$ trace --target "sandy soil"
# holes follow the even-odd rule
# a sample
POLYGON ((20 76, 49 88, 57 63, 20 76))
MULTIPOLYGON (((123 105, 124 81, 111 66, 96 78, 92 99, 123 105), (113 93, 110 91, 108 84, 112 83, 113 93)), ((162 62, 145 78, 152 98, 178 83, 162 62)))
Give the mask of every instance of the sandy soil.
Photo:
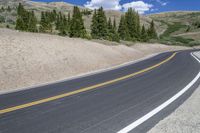
MULTIPOLYGON (((200 85, 197 89, 187 101, 185 102, 177 109, 170 115, 163 120, 159 122, 156 126, 149 131, 149 133, 199 133, 200 129, 200 101, 199 103, 200 95, 200 85)), ((200 52, 198 52, 194 54, 200 58, 200 52)))
POLYGON ((67 77, 99 69, 104 68, 130 61, 155 53, 164 51, 180 49, 185 49, 182 47, 176 47, 154 44, 137 44, 131 47, 123 46, 125 45, 113 46, 108 46, 100 44, 95 42, 79 39, 74 39, 53 35, 26 33, 14 31, 6 29, 0 29, 0 92, 25 87, 36 85, 47 82, 50 82, 63 79, 67 77))

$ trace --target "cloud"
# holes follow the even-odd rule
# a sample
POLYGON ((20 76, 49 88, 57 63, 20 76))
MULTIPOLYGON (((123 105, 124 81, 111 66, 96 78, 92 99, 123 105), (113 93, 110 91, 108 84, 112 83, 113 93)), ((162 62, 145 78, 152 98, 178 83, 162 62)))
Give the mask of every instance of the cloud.
POLYGON ((119 2, 121 1, 119 0, 90 0, 92 1, 87 1, 85 5, 84 6, 91 9, 96 9, 102 6, 105 10, 121 10, 121 6, 119 2))
POLYGON ((154 0, 163 6, 165 6, 169 3, 167 2, 165 2, 161 0, 154 0))
POLYGON ((126 3, 122 5, 120 5, 120 0, 89 0, 91 1, 87 1, 85 5, 84 3, 84 6, 90 9, 96 9, 102 6, 105 10, 121 10, 125 11, 129 8, 132 8, 139 12, 140 14, 144 14, 144 12, 149 11, 153 6, 153 5, 146 3, 140 0, 141 1, 133 1, 129 3, 126 3))
POLYGON ((144 12, 148 11, 154 6, 151 4, 149 4, 142 1, 132 1, 134 2, 126 3, 122 5, 124 11, 125 9, 125 12, 128 8, 132 8, 139 12, 140 14, 144 14, 144 12))

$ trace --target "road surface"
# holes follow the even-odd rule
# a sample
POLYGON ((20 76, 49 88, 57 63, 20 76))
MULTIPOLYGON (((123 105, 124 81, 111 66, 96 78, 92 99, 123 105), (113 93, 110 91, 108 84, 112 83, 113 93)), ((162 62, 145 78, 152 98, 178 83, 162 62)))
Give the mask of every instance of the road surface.
POLYGON ((190 53, 193 51, 180 51, 176 52, 171 52, 163 53, 146 60, 111 70, 70 80, 38 87, 11 93, 0 95, 0 133, 110 133, 141 132, 146 132, 160 120, 169 114, 188 98, 200 83, 199 76, 200 68, 200 64, 190 53), (176 97, 183 89, 187 89, 180 95, 176 97))

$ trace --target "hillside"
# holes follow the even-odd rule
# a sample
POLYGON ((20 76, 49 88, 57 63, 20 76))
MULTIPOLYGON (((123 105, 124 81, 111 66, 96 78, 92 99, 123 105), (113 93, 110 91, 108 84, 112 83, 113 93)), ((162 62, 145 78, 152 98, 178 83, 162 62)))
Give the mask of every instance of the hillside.
MULTIPOLYGON (((155 28, 157 32, 160 37, 160 40, 154 42, 156 42, 171 45, 181 45, 192 46, 199 45, 200 43, 200 33, 199 35, 200 29, 200 12, 184 11, 181 11, 177 12, 167 12, 149 15, 141 15, 140 18, 140 22, 146 26, 144 27, 149 27, 150 22, 154 19, 155 24, 155 28)), ((5 11, 0 10, 0 27, 4 27, 2 28, 8 27, 14 29, 16 20, 17 13, 16 12, 16 8, 20 2, 24 5, 26 9, 35 11, 38 20, 40 20, 40 16, 42 11, 51 11, 54 9, 57 11, 61 11, 62 13, 66 15, 70 12, 72 15, 73 7, 74 5, 64 2, 35 2, 28 0, 11 0, 7 1, 3 0, 0 0, 0 8, 4 7, 5 11), (11 11, 6 10, 6 9, 9 5, 11 7, 11 11)), ((105 11, 107 18, 116 19, 117 26, 119 24, 120 18, 123 13, 124 12, 108 10, 106 11, 105 11)), ((84 23, 86 28, 90 33, 90 29, 93 12, 90 10, 92 13, 83 15, 84 23)), ((87 8, 83 7, 79 6, 79 7, 82 11, 86 9, 87 8)))
POLYGON ((190 11, 180 11, 178 12, 168 12, 156 14, 149 15, 149 17, 158 22, 162 23, 163 27, 167 27, 166 28, 161 36, 161 37, 164 41, 168 41, 170 40, 175 41, 178 43, 176 44, 187 43, 191 43, 191 45, 200 44, 200 38, 197 36, 200 36, 199 31, 200 33, 200 12, 190 11), (184 42, 180 42, 181 39, 184 42), (193 36, 194 35, 196 36, 193 36))
MULTIPOLYGON (((16 8, 20 2, 21 3, 25 6, 26 9, 35 11, 35 12, 39 20, 40 18, 40 13, 43 11, 52 11, 54 8, 56 11, 60 11, 65 14, 72 13, 74 5, 64 2, 36 2, 28 0, 11 0, 7 1, 3 0, 0 0, 0 7, 2 7, 6 8, 9 6, 11 7, 12 11, 10 12, 1 12, 0 15, 0 26, 5 28, 8 23, 11 28, 15 27, 14 26, 14 23, 16 19, 16 8), (1 21, 1 17, 3 20, 3 18, 7 20, 6 21, 5 23, 1 21)), ((113 19, 115 18, 117 23, 118 24, 119 24, 120 18, 123 13, 124 12, 108 10, 104 12, 106 12, 107 19, 109 17, 113 19)), ((91 21, 92 17, 92 13, 91 15, 84 15, 83 18, 85 22, 85 26, 87 30, 90 30, 91 21)), ((141 23, 148 27, 152 19, 147 16, 141 16, 141 23)), ((158 32, 158 33, 163 32, 161 23, 159 22, 155 22, 156 28, 158 32)), ((78 6, 82 10, 87 9, 84 7, 78 6)))

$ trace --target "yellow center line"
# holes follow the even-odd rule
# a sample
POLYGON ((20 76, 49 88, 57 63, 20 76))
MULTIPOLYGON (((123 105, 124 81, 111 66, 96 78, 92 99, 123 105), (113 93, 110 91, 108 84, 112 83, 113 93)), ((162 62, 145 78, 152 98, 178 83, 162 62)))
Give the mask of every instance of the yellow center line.
POLYGON ((98 84, 88 87, 87 87, 70 92, 54 96, 40 100, 24 104, 8 108, 0 110, 0 114, 2 114, 10 112, 21 109, 29 107, 40 104, 48 102, 59 99, 73 95, 83 92, 84 92, 95 89, 99 87, 101 87, 107 85, 123 80, 133 77, 140 74, 144 73, 157 67, 162 65, 163 64, 167 62, 173 58, 174 58, 177 53, 178 52, 176 52, 171 55, 171 56, 159 63, 147 68, 131 74, 112 80, 98 84))

